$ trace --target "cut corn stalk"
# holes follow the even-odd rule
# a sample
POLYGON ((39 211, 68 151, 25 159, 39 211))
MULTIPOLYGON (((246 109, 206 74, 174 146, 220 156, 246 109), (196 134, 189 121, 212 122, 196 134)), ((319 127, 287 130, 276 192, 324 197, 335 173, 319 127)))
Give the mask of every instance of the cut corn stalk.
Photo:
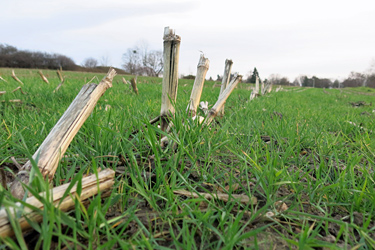
POLYGON ((178 73, 179 51, 181 38, 175 34, 174 30, 169 28, 170 27, 165 27, 163 41, 164 39, 164 48, 163 52, 164 64, 163 78, 162 89, 162 99, 160 117, 161 115, 161 130, 164 131, 166 130, 169 124, 168 117, 175 115, 175 110, 173 104, 176 101, 178 85, 178 73))
POLYGON ((12 70, 12 78, 18 82, 22 85, 24 85, 24 84, 15 74, 14 70, 12 70))
POLYGON ((42 79, 42 80, 48 84, 49 84, 49 82, 47 78, 43 75, 42 71, 40 71, 38 72, 42 79))
POLYGON ((5 79, 0 76, 0 80, 5 82, 8 83, 5 79))
POLYGON ((190 115, 193 117, 196 115, 197 110, 201 96, 204 84, 205 77, 207 72, 209 68, 209 60, 202 54, 199 61, 197 68, 197 74, 194 83, 190 98, 189 104, 188 106, 190 115))
MULTIPOLYGON (((231 74, 231 70, 233 63, 233 61, 229 59, 226 59, 225 63, 225 67, 222 82, 220 92, 221 95, 227 87, 229 83, 231 74)), ((223 117, 224 115, 224 110, 225 102, 224 104, 220 110, 219 112, 219 116, 223 117)))
POLYGON ((56 70, 58 71, 56 72, 58 77, 60 80, 61 83, 64 79, 62 75, 60 70, 56 70))
POLYGON ((65 80, 65 77, 62 81, 56 88, 53 92, 54 93, 58 91, 60 87, 64 84, 65 80))
POLYGON ((231 93, 237 85, 242 79, 242 76, 237 74, 224 91, 219 97, 218 100, 209 112, 205 122, 206 125, 210 124, 214 118, 218 115, 218 112, 222 107, 231 93))

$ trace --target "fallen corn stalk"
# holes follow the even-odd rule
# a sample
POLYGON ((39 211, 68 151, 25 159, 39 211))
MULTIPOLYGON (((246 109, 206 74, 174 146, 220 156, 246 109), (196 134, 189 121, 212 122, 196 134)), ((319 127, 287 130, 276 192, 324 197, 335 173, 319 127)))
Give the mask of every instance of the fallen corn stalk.
POLYGON ((172 193, 179 195, 183 195, 188 197, 197 198, 202 197, 208 200, 212 200, 216 199, 221 200, 225 202, 227 202, 230 200, 236 200, 244 204, 257 204, 257 198, 253 196, 244 195, 236 194, 231 194, 231 195, 223 193, 212 194, 208 193, 202 193, 198 192, 196 193, 185 190, 176 190, 172 193))
POLYGON ((25 92, 23 92, 22 87, 18 86, 20 87, 18 87, 12 91, 12 93, 17 92, 15 91, 20 90, 21 93, 24 94, 28 94, 25 92))
MULTIPOLYGON (((8 102, 13 103, 21 103, 23 102, 19 99, 11 99, 13 100, 8 100, 8 102)), ((2 102, 7 102, 4 100, 2 100, 2 102)))
MULTIPOLYGON (((95 174, 82 178, 82 190, 79 196, 77 192, 77 183, 73 186, 64 199, 64 195, 70 183, 65 184, 50 190, 51 194, 50 197, 53 197, 53 205, 57 208, 64 212, 75 208, 75 200, 78 199, 82 202, 95 195, 111 189, 114 184, 114 180, 115 172, 110 169, 106 169, 98 173, 98 179, 95 174)), ((37 210, 44 210, 44 204, 35 197, 28 197, 25 202, 29 205, 37 209, 32 209, 27 206, 23 206, 19 203, 16 203, 18 206, 8 208, 8 213, 5 208, 0 210, 0 237, 6 237, 14 235, 9 216, 15 217, 15 214, 20 212, 22 215, 18 220, 21 230, 24 231, 31 228, 29 221, 38 223, 43 220, 43 214, 37 210)), ((45 198, 46 196, 45 191, 39 195, 45 198)))

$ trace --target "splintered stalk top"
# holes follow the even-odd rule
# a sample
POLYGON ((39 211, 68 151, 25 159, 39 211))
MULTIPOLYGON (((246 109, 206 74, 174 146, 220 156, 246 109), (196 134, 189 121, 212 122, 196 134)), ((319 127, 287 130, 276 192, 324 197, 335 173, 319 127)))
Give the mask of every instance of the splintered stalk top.
POLYGON ((172 102, 176 101, 178 85, 178 71, 179 51, 181 38, 177 35, 175 35, 174 31, 167 26, 164 31, 164 38, 163 36, 164 44, 164 49, 163 53, 164 61, 164 67, 163 78, 162 93, 161 116, 173 115, 175 111, 172 102))
POLYGON ((200 100, 204 84, 204 79, 205 81, 206 74, 209 68, 209 60, 202 54, 199 61, 197 68, 197 74, 194 83, 190 98, 189 105, 189 110, 191 115, 195 117, 196 113, 200 100))

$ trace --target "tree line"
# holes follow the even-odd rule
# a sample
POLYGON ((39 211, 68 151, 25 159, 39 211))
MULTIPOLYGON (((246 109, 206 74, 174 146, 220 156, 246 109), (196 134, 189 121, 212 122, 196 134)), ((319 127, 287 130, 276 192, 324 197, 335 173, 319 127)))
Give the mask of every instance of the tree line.
MULTIPOLYGON (((78 65, 70 58, 61 54, 41 52, 37 51, 37 52, 25 50, 20 50, 13 46, 5 44, 0 44, 0 67, 19 68, 57 69, 61 68, 65 70, 92 70, 99 67, 98 60, 92 57, 88 57, 83 61, 81 66, 78 65)), ((140 44, 131 48, 127 49, 127 52, 123 54, 123 64, 122 66, 128 74, 148 76, 153 76, 157 77, 161 75, 163 68, 163 54, 161 50, 149 50, 146 42, 141 42, 140 44)), ((108 66, 108 58, 104 57, 100 59, 102 60, 101 66, 108 66)))
MULTIPOLYGON (((37 52, 25 50, 20 50, 13 46, 5 44, 0 44, 0 67, 17 68, 26 68, 49 69, 59 69, 76 71, 99 72, 107 72, 109 65, 109 60, 108 56, 104 56, 100 58, 101 63, 100 66, 98 60, 92 57, 85 58, 81 65, 78 65, 70 58, 64 55, 53 53, 39 52, 38 50, 37 52)), ((122 74, 128 74, 121 69, 116 69, 116 71, 122 74)))
MULTIPOLYGON (((95 58, 89 57, 83 61, 82 66, 76 65, 74 61, 70 58, 61 54, 40 52, 33 52, 26 50, 20 50, 13 46, 4 44, 0 44, 0 67, 19 68, 27 68, 54 69, 61 68, 65 70, 74 70, 93 69, 98 68, 98 62, 95 58)), ((375 88, 375 59, 371 65, 369 70, 363 73, 355 72, 351 72, 348 77, 343 80, 333 80, 326 78, 321 78, 314 76, 310 77, 306 75, 301 75, 295 78, 294 81, 290 81, 287 77, 276 74, 272 74, 267 78, 263 79, 263 82, 275 85, 282 85, 308 87, 325 88, 359 87, 363 86, 375 88)), ((124 73, 135 75, 150 76, 159 77, 163 72, 163 54, 161 50, 149 50, 147 42, 142 41, 132 48, 128 48, 126 52, 122 55, 124 73)), ((248 83, 255 83, 257 77, 262 81, 256 66, 250 73, 245 82, 248 83)), ((106 56, 101 59, 103 67, 109 60, 106 56)), ((218 75, 216 81, 221 81, 222 76, 218 75)), ((183 77, 185 78, 194 79, 193 75, 183 77)))
MULTIPOLYGON (((303 87, 328 88, 358 87, 368 87, 375 88, 375 62, 373 62, 369 70, 363 73, 355 72, 351 72, 348 77, 340 81, 339 79, 334 80, 327 78, 321 78, 314 76, 310 77, 305 75, 301 75, 295 78, 292 83, 287 77, 276 74, 272 74, 267 78, 263 80, 263 82, 267 83, 271 83, 274 85, 300 86, 303 87)), ((252 72, 251 70, 246 82, 249 83, 255 83, 257 77, 262 81, 256 66, 252 72)), ((217 81, 221 81, 221 76, 218 75, 217 81)))
POLYGON ((42 52, 33 52, 25 50, 18 50, 15 46, 0 44, 0 67, 19 68, 29 68, 50 69, 54 69, 61 68, 65 70, 75 70, 77 66, 72 59, 66 56, 59 54, 53 53, 53 54, 42 52))
POLYGON ((288 78, 273 74, 266 80, 271 82, 276 85, 280 85, 299 86, 303 87, 326 88, 333 88, 356 87, 368 87, 375 88, 375 74, 362 73, 356 72, 351 72, 348 77, 342 80, 341 81, 337 79, 333 80, 326 78, 320 78, 315 76, 309 77, 305 75, 301 75, 295 78, 294 82, 290 82, 288 78))

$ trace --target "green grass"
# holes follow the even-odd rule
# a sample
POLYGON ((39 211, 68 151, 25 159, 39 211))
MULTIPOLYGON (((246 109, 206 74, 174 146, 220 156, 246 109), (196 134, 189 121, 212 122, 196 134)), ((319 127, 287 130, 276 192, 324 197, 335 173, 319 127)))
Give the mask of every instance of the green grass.
MULTIPOLYGON (((73 212, 64 213, 53 207, 48 200, 44 198, 43 223, 31 223, 35 232, 23 237, 16 219, 10 216, 17 237, 0 239, 4 245, 14 249, 28 247, 32 249, 74 249, 80 246, 84 249, 126 249, 130 248, 151 249, 271 249, 289 248, 312 249, 327 247, 333 249, 356 247, 363 249, 375 249, 375 225, 373 221, 375 205, 374 190, 375 130, 373 106, 353 108, 349 102, 365 101, 370 104, 375 96, 362 94, 373 93, 373 89, 368 88, 336 90, 308 89, 300 92, 298 88, 292 88, 248 101, 250 94, 247 84, 241 84, 226 101, 225 116, 209 127, 202 127, 187 117, 185 112, 193 84, 193 80, 180 80, 173 128, 169 136, 171 141, 166 148, 161 148, 159 142, 160 130, 147 122, 159 114, 161 102, 161 78, 138 77, 139 96, 133 94, 127 85, 122 84, 121 77, 129 80, 132 76, 115 76, 113 86, 100 99, 93 112, 76 135, 66 153, 68 159, 60 163, 53 181, 55 186, 72 181, 79 184, 82 174, 96 173, 98 168, 111 168, 116 170, 116 180, 110 197, 102 199, 100 195, 93 198, 87 208, 77 201, 73 212), (175 195, 173 191, 179 189, 195 192, 239 194, 258 197, 258 204, 242 204, 232 198, 227 202, 175 195), (276 205, 280 200, 289 208, 281 212, 276 205), (281 120, 274 112, 282 113, 281 120), (271 211, 274 217, 264 216, 271 211), (130 135, 137 128, 139 133, 130 135), (349 121, 362 127, 353 126, 349 121)), ((8 171, 14 169, 10 156, 18 159, 27 158, 34 153, 84 84, 96 74, 64 72, 67 80, 58 93, 52 93, 59 83, 55 71, 42 71, 50 81, 49 85, 42 82, 36 70, 16 70, 16 74, 25 84, 22 88, 26 95, 11 91, 20 85, 11 78, 9 69, 0 69, 0 74, 8 83, 0 81, 0 91, 7 91, 6 95, 0 96, 0 164, 8 171), (22 103, 9 103, 13 99, 21 99, 22 103)), ((214 82, 206 82, 201 99, 214 104, 221 88, 213 88, 214 82)), ((10 211, 16 202, 7 190, 1 190, 0 204, 10 211)), ((36 174, 30 193, 46 190, 45 182, 36 174)), ((98 74, 95 83, 104 76, 98 74)))

